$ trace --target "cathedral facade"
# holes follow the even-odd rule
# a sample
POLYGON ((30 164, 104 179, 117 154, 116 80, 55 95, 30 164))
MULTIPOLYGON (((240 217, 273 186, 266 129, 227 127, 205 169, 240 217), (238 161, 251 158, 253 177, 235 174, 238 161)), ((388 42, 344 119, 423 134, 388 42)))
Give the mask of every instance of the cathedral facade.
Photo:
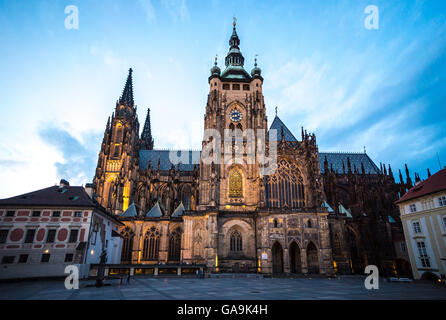
POLYGON ((269 129, 262 89, 264 79, 256 62, 250 74, 244 69, 244 58, 240 50, 240 41, 234 24, 223 71, 215 64, 208 79, 209 91, 205 111, 202 151, 155 150, 150 125, 150 108, 140 137, 137 111, 133 98, 132 73, 130 69, 123 93, 117 102, 114 113, 107 123, 99 155, 93 186, 97 201, 110 212, 115 213, 125 225, 121 230, 124 240, 121 260, 123 264, 205 264, 209 272, 259 272, 267 274, 306 274, 363 273, 366 264, 377 264, 384 272, 395 271, 398 267, 393 246, 393 237, 401 231, 398 213, 393 203, 408 186, 395 182, 390 168, 376 166, 366 153, 319 153, 315 135, 303 129, 299 141, 276 114, 269 129), (266 137, 264 154, 270 154, 273 140, 277 157, 270 173, 264 174, 264 165, 255 153, 252 161, 249 140, 258 141, 262 136, 266 137), (209 161, 209 148, 213 159, 217 153, 221 161, 209 161), (238 162, 233 158, 236 153, 240 155, 238 162), (181 160, 171 161, 176 156, 181 160))

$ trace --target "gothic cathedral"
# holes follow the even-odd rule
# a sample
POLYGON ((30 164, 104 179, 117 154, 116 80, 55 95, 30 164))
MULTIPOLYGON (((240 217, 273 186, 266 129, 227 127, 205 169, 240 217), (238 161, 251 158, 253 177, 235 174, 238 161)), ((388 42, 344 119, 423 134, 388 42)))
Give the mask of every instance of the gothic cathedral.
POLYGON ((376 166, 366 153, 319 153, 315 135, 302 130, 299 141, 276 115, 269 129, 262 89, 264 79, 256 61, 250 74, 244 69, 244 58, 240 50, 240 41, 234 23, 224 70, 220 70, 216 59, 209 78, 209 92, 205 112, 202 151, 156 150, 151 132, 150 108, 140 137, 136 105, 133 100, 132 73, 130 68, 124 90, 106 127, 99 155, 93 186, 97 201, 110 212, 117 215, 125 225, 121 231, 123 238, 122 264, 202 264, 211 272, 260 272, 266 274, 304 274, 363 273, 365 264, 377 264, 383 270, 395 270, 395 253, 393 249, 393 236, 401 230, 393 202, 408 186, 395 183, 392 172, 376 166), (245 132, 250 132, 254 141, 266 136, 265 152, 270 152, 271 140, 276 142, 276 162, 272 171, 264 175, 256 152, 251 162, 249 138, 245 132), (211 159, 217 153, 221 161, 209 160, 209 146, 212 146, 211 159), (238 149, 240 157, 235 162, 233 156, 238 149), (182 160, 172 161, 176 156, 182 160))

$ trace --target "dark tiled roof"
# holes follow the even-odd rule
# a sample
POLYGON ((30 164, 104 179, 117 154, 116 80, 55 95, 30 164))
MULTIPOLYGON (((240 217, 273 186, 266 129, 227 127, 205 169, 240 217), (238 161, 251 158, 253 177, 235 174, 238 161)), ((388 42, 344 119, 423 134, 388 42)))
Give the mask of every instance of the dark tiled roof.
POLYGON ((169 152, 177 152, 177 156, 180 156, 179 152, 187 155, 187 163, 180 163, 180 171, 193 171, 195 164, 199 165, 200 161, 200 151, 178 150, 140 150, 140 170, 148 170, 149 160, 151 164, 151 168, 156 170, 158 167, 158 160, 160 160, 160 170, 170 170, 173 163, 176 170, 177 168, 178 162, 172 163, 169 156, 169 152))
POLYGON ((134 201, 121 215, 120 213, 120 217, 136 217, 137 215, 136 207, 134 201))
POLYGON ((241 66, 228 66, 221 74, 221 78, 222 80, 241 81, 247 82, 251 81, 251 77, 245 69, 241 66))
POLYGON ((274 129, 278 130, 277 131, 277 141, 281 141, 282 127, 285 141, 296 142, 298 141, 295 137, 282 121, 281 122, 280 118, 276 115, 271 125, 269 130, 274 129))
POLYGON ((163 215, 161 208, 158 201, 157 201, 155 205, 146 213, 146 217, 162 217, 163 215))
MULTIPOLYGON (((343 162, 344 164, 346 173, 348 169, 347 162, 347 157, 350 160, 352 172, 355 167, 361 172, 361 162, 364 166, 365 172, 367 174, 379 174, 379 169, 366 153, 321 152, 319 155, 321 172, 324 173, 324 161, 326 156, 329 168, 333 167, 336 172, 342 174, 343 172, 343 162)), ((158 163, 158 158, 160 161, 160 170, 170 170, 172 163, 169 158, 169 154, 170 150, 140 150, 140 170, 146 170, 150 160, 152 169, 157 169, 158 163)), ((278 116, 275 117, 269 129, 277 129, 277 140, 280 141, 283 127, 284 140, 290 142, 297 142, 296 138, 278 116)), ((188 164, 181 163, 180 168, 181 171, 193 171, 195 164, 199 165, 200 161, 200 151, 182 151, 174 150, 171 152, 184 152, 187 154, 188 164)), ((177 166, 177 162, 174 163, 176 170, 177 166)))
POLYGON ((79 186, 65 186, 63 187, 55 186, 50 187, 28 193, 5 199, 0 199, 0 205, 36 206, 45 206, 76 207, 95 207, 96 203, 90 198, 83 187, 79 186))
POLYGON ((427 179, 421 182, 413 187, 404 195, 397 201, 394 203, 399 203, 413 199, 430 194, 441 191, 446 190, 446 168, 439 171, 427 179))
POLYGON ((182 216, 185 209, 182 202, 178 205, 178 206, 174 211, 172 214, 172 217, 178 217, 182 216))
POLYGON ((361 162, 364 166, 365 174, 379 174, 379 169, 370 158, 366 153, 342 153, 320 152, 319 155, 320 165, 320 169, 323 174, 324 172, 324 164, 325 158, 327 158, 329 170, 332 166, 334 171, 341 174, 343 173, 343 162, 344 164, 346 174, 348 170, 347 162, 348 164, 347 158, 349 158, 351 166, 351 170, 354 171, 355 166, 361 174, 361 162))

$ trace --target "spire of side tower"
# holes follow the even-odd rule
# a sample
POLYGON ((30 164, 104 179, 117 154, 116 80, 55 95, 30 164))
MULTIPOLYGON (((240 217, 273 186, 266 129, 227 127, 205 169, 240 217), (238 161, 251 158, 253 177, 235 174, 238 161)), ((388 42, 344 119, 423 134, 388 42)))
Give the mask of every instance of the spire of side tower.
POLYGON ((154 139, 153 139, 151 131, 150 112, 150 108, 148 108, 147 114, 142 134, 141 133, 141 138, 142 142, 141 147, 143 149, 149 150, 153 150, 154 139))
POLYGON ((132 72, 134 71, 130 67, 129 72, 124 89, 122 95, 119 100, 119 104, 129 106, 134 106, 133 93, 133 89, 132 72))

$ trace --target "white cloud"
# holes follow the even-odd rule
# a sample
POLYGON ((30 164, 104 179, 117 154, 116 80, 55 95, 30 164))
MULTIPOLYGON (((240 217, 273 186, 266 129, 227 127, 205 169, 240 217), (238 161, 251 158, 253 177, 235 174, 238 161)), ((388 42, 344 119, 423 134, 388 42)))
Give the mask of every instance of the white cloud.
POLYGON ((151 0, 139 0, 139 2, 144 10, 147 18, 149 22, 155 22, 156 20, 156 13, 154 8, 151 2, 151 0))
POLYGON ((190 17, 188 8, 186 2, 186 0, 162 0, 161 3, 165 9, 169 12, 173 19, 176 20, 178 19, 183 22, 188 21, 190 17))

